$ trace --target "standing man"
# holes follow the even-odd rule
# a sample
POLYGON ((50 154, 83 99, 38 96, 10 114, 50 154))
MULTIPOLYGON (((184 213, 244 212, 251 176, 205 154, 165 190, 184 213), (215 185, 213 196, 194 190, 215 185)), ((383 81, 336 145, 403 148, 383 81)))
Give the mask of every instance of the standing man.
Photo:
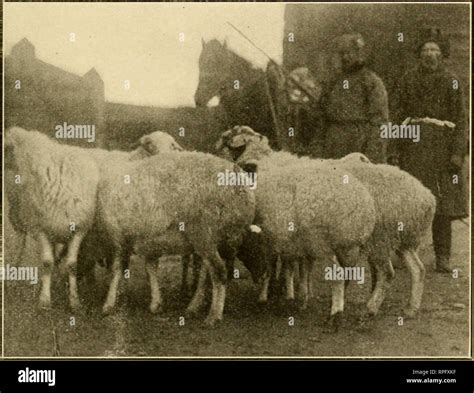
POLYGON ((352 152, 360 152, 364 154, 374 163, 380 163, 385 162, 386 156, 385 142, 380 135, 380 126, 388 120, 388 101, 386 89, 381 79, 373 72, 366 67, 366 46, 361 34, 346 34, 336 39, 336 47, 341 70, 328 85, 322 98, 321 103, 326 131, 325 154, 326 158, 340 158, 352 152))
POLYGON ((418 65, 404 76, 399 85, 397 105, 398 109, 397 122, 420 126, 420 134, 419 141, 415 143, 410 140, 400 140, 392 145, 401 168, 414 175, 437 197, 437 209, 432 228, 433 244, 436 257, 436 271, 441 272, 450 272, 451 236, 452 238, 451 220, 467 217, 467 205, 463 185, 463 178, 461 170, 467 146, 467 130, 462 91, 459 79, 444 67, 443 58, 449 57, 449 45, 443 38, 439 30, 430 29, 422 32, 416 47, 416 53, 418 57, 418 65))

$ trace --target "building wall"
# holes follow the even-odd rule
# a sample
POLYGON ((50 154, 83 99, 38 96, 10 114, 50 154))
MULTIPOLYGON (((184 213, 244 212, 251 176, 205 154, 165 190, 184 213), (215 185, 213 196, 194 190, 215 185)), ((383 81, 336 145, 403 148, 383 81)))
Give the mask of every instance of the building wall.
MULTIPOLYGON (((35 55, 35 49, 29 41, 24 39, 13 47, 10 55, 5 58, 5 127, 18 126, 28 129, 35 129, 54 137, 56 125, 66 123, 76 125, 95 125, 96 131, 96 142, 93 146, 101 146, 105 137, 104 110, 105 106, 104 91, 104 85, 98 73, 93 69, 83 76, 73 74, 39 60, 35 55)), ((91 143, 84 140, 76 139, 72 140, 58 140, 62 142, 91 147, 91 143)))
POLYGON ((470 38, 469 15, 469 4, 331 4, 287 4, 285 12, 284 65, 288 70, 307 65, 320 80, 326 80, 334 70, 331 64, 330 55, 334 39, 341 34, 359 32, 364 36, 370 50, 369 65, 384 81, 390 94, 394 92, 396 81, 415 63, 414 48, 420 29, 430 27, 440 28, 451 45, 451 56, 446 62, 448 67, 459 77, 464 87, 467 104, 469 81, 469 42, 470 38), (398 33, 404 33, 404 42, 398 42, 398 33), (288 37, 289 33, 294 33, 294 42, 289 42, 288 37))
POLYGON ((35 55, 35 47, 28 41, 24 39, 13 47, 11 53, 5 60, 5 127, 18 126, 28 129, 36 129, 54 138, 56 125, 66 123, 71 124, 94 124, 96 128, 96 143, 93 144, 83 140, 59 140, 60 142, 89 147, 102 147, 127 150, 143 135, 158 130, 170 133, 184 147, 192 150, 211 151, 220 134, 226 130, 222 128, 224 114, 220 108, 165 108, 141 106, 105 102, 104 93, 104 85, 98 73, 93 69, 83 76, 75 75, 38 59, 35 55), (16 80, 21 83, 20 88, 16 89, 16 80), (184 128, 184 136, 179 131, 184 128))
POLYGON ((159 130, 166 132, 173 136, 185 149, 209 152, 213 150, 215 144, 223 131, 224 113, 220 107, 208 108, 195 108, 191 107, 169 108, 149 107, 115 103, 106 103, 105 116, 106 120, 107 148, 116 149, 128 150, 143 135, 159 130))

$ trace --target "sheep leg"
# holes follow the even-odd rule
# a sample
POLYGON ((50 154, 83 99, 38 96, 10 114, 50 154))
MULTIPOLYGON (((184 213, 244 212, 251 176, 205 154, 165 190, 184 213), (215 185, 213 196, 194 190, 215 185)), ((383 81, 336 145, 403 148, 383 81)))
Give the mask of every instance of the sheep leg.
POLYGON ((272 276, 271 274, 272 273, 267 271, 264 276, 259 295, 258 302, 260 304, 266 304, 268 301, 268 294, 270 281, 272 276))
POLYGON ((292 266, 291 267, 287 260, 284 263, 284 275, 285 279, 286 295, 286 300, 293 300, 295 299, 294 290, 294 270, 292 266))
MULTIPOLYGON (((346 280, 341 280, 333 279, 331 287, 331 310, 329 320, 327 332, 337 332, 341 324, 342 320, 342 316, 344 309, 344 295, 346 284, 346 280)), ((341 266, 338 260, 338 258, 334 257, 333 260, 337 267, 341 266)))
POLYGON ((308 299, 310 299, 314 298, 313 285, 312 279, 312 275, 313 263, 311 262, 309 266, 309 268, 307 278, 308 295, 308 299))
POLYGON ((210 310, 205 322, 206 325, 213 326, 218 321, 222 320, 225 301, 226 288, 227 276, 226 265, 219 255, 217 251, 208 259, 203 258, 203 261, 208 265, 212 284, 212 298, 210 310))
POLYGON ((56 243, 54 246, 54 253, 55 263, 58 264, 60 263, 62 258, 67 254, 67 250, 65 249, 65 245, 62 243, 56 243))
POLYGON ((198 254, 193 253, 192 256, 192 265, 193 277, 192 284, 190 288, 191 289, 190 294, 191 295, 196 291, 198 283, 199 276, 202 264, 202 261, 198 254))
POLYGON ((40 308, 49 309, 51 306, 51 278, 52 272, 54 265, 54 259, 53 246, 44 233, 40 233, 38 236, 38 240, 40 244, 41 250, 41 260, 43 265, 41 278, 42 286, 40 295, 39 304, 40 308))
POLYGON ((331 303, 331 310, 329 319, 327 332, 337 332, 340 326, 342 321, 342 317, 344 309, 344 292, 345 286, 343 280, 335 280, 332 282, 331 295, 332 298, 331 303))
POLYGON ((77 258, 79 251, 80 245, 83 239, 84 239, 85 233, 79 232, 73 235, 72 239, 68 242, 67 246, 66 257, 66 266, 68 271, 69 283, 69 300, 71 309, 74 311, 78 310, 80 307, 80 302, 78 293, 77 282, 77 258))
POLYGON ((27 244, 27 240, 28 236, 27 233, 22 233, 20 234, 21 238, 20 250, 18 253, 15 259, 15 264, 16 266, 21 265, 26 251, 27 244))
POLYGON ((186 315, 191 317, 197 314, 202 306, 204 302, 205 297, 206 283, 207 274, 208 270, 206 265, 202 264, 199 272, 199 276, 196 289, 194 293, 193 297, 186 310, 186 315))
POLYGON ((180 290, 182 299, 183 297, 184 299, 187 295, 189 287, 189 269, 191 254, 187 254, 187 255, 182 256, 182 272, 181 288, 180 290))
POLYGON ((309 274, 308 269, 309 271, 307 264, 309 264, 306 260, 302 260, 300 264, 300 270, 299 268, 300 278, 300 282, 298 296, 301 302, 300 309, 304 311, 307 307, 308 301, 308 281, 309 274))
POLYGON ((421 300, 423 292, 425 272, 425 268, 422 262, 419 258, 416 251, 412 250, 404 250, 402 254, 403 259, 406 265, 409 270, 411 277, 411 294, 408 309, 406 309, 404 313, 406 317, 411 318, 415 316, 421 305, 421 300))
POLYGON ((158 278, 158 263, 156 258, 147 257, 145 265, 147 274, 149 279, 151 292, 151 296, 150 311, 154 314, 158 313, 161 307, 162 303, 161 295, 159 287, 158 278))
POLYGON ((374 263, 371 263, 370 257, 370 255, 368 259, 369 261, 369 265, 371 277, 371 291, 372 293, 375 291, 377 282, 377 271, 376 267, 374 263))
POLYGON ((121 253, 116 253, 113 258, 112 265, 112 277, 109 288, 106 301, 103 307, 103 314, 109 314, 114 308, 116 303, 118 288, 120 280, 122 273, 122 257, 121 253))
POLYGON ((369 316, 375 316, 378 312, 381 305, 385 297, 388 288, 390 283, 394 276, 394 272, 393 267, 390 260, 388 260, 387 265, 381 266, 375 262, 369 261, 370 265, 372 266, 376 273, 376 279, 373 281, 376 281, 375 288, 372 293, 371 296, 366 305, 369 316))

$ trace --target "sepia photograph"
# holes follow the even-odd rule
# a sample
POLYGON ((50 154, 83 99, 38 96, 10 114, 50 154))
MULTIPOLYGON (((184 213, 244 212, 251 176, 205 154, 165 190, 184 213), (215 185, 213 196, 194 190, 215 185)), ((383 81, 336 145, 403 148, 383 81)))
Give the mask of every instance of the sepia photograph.
MULTIPOLYGON (((3 61, 2 266, 2 358, 96 358, 100 359, 199 358, 318 359, 322 358, 471 359, 471 3, 198 3, 4 2, 3 7, 3 61)), ((26 372, 18 382, 28 382, 26 372)))

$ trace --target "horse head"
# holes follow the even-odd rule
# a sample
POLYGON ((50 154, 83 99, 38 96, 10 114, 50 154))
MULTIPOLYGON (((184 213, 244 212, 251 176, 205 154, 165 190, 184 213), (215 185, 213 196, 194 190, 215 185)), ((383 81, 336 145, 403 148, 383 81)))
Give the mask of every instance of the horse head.
POLYGON ((202 41, 202 50, 199 59, 199 80, 197 89, 194 97, 196 106, 205 106, 214 96, 220 96, 222 90, 230 79, 231 61, 230 52, 227 47, 226 42, 222 43, 216 39, 213 39, 208 42, 202 41))

